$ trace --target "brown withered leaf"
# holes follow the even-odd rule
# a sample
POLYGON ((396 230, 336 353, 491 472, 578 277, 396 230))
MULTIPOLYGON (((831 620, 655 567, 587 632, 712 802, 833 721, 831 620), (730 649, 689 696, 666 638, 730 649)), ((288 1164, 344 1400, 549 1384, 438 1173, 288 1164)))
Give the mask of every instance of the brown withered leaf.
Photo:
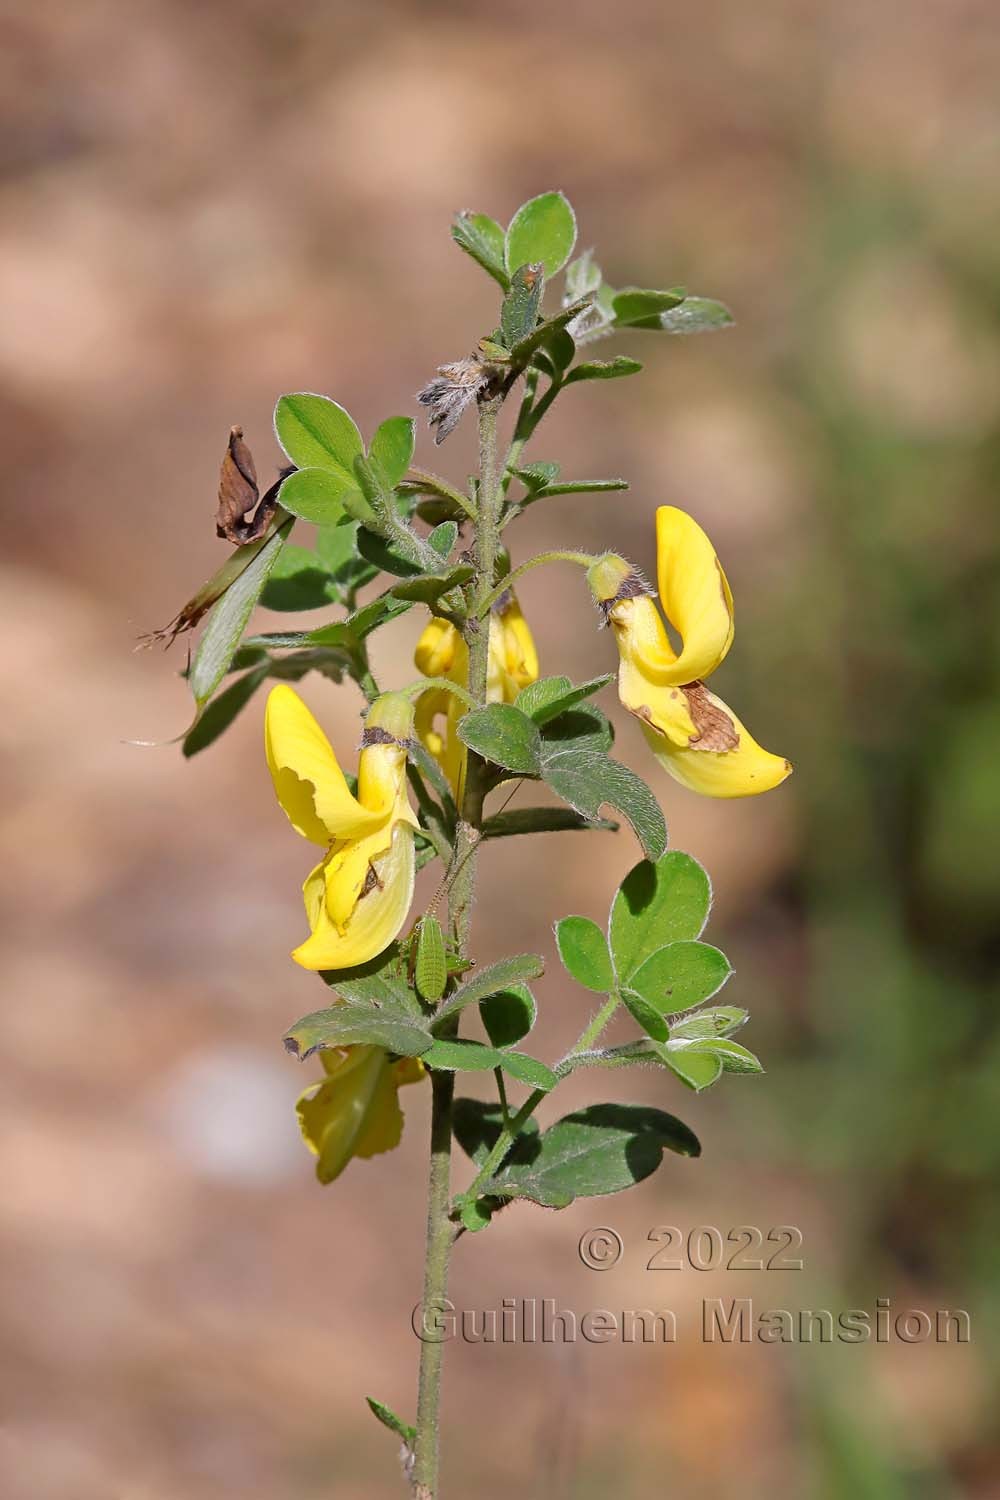
POLYGON ((239 426, 231 428, 226 453, 221 467, 216 518, 217 535, 238 546, 259 539, 265 532, 273 516, 277 501, 277 486, 272 486, 260 500, 256 470, 252 455, 239 426))

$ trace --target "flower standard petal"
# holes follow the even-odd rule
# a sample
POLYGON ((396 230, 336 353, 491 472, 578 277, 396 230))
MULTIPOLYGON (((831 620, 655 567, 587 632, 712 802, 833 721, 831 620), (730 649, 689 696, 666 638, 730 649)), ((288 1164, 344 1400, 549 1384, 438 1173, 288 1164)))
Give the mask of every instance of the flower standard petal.
POLYGON ((659 507, 656 514, 658 584, 661 603, 667 618, 682 638, 682 649, 671 672, 673 682, 683 683, 706 677, 714 671, 725 657, 732 643, 734 632, 733 601, 729 585, 710 540, 694 519, 674 506, 659 507))
POLYGON ((265 745, 268 764, 279 802, 295 829, 306 838, 323 846, 334 840, 355 837, 378 824, 378 814, 366 810, 352 794, 326 736, 298 694, 285 683, 274 686, 268 698, 265 719, 265 745))
POLYGON ((693 791, 717 798, 734 798, 756 795, 778 786, 793 771, 789 761, 762 748, 724 702, 699 683, 678 690, 686 701, 687 712, 697 732, 682 744, 681 721, 673 698, 666 708, 667 689, 648 715, 633 709, 642 722, 644 735, 658 761, 674 778, 693 791))

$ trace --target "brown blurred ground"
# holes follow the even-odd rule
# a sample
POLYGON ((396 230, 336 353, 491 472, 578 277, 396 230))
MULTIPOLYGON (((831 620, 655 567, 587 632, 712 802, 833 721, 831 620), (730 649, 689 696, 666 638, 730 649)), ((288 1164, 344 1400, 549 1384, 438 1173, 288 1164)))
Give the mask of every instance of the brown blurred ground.
MULTIPOLYGON (((18 1500, 388 1497, 401 1492, 389 1438, 364 1411, 364 1393, 412 1409, 426 1099, 408 1090, 404 1145, 321 1192, 296 1138, 290 1104, 303 1079, 279 1048, 283 1025, 316 1004, 314 982, 284 957, 301 933, 302 852, 271 801, 254 707, 223 743, 195 760, 123 743, 177 734, 189 708, 179 658, 131 654, 137 632, 163 623, 220 558, 211 527, 215 474, 228 426, 242 422, 263 473, 277 460, 269 413, 280 390, 324 390, 349 406, 364 430, 401 411, 439 360, 461 354, 494 320, 491 285, 447 240, 450 213, 471 206, 505 219, 532 192, 561 185, 614 283, 687 284, 734 306, 740 326, 722 339, 618 341, 648 363, 641 378, 568 395, 537 452, 575 474, 626 474, 633 494, 540 506, 517 534, 518 556, 549 544, 614 545, 649 566, 653 505, 683 503, 712 533, 733 580, 741 626, 723 686, 764 743, 796 760, 799 774, 780 793, 747 805, 708 804, 661 784, 673 843, 703 857, 717 881, 716 935, 731 951, 770 1075, 671 1102, 703 1137, 702 1163, 674 1163, 630 1196, 552 1214, 516 1209, 455 1257, 455 1302, 478 1308, 508 1296, 553 1296, 568 1307, 674 1306, 683 1322, 701 1296, 753 1295, 768 1305, 827 1305, 841 1284, 912 1305, 967 1304, 990 1279, 900 1255, 863 1274, 884 1227, 854 1191, 869 1151, 793 1156, 802 1118, 866 1113, 872 1096, 844 1070, 834 1100, 782 1088, 837 1002, 814 979, 838 915, 821 903, 842 822, 815 813, 843 781, 839 729, 882 758, 893 786, 918 723, 869 691, 860 725, 850 621, 860 574, 842 566, 852 536, 874 575, 880 547, 955 584, 943 617, 977 605, 958 575, 987 548, 995 488, 908 489, 872 530, 842 468, 829 409, 848 402, 907 440, 955 452, 960 476, 995 442, 1000 340, 960 304, 955 264, 990 275, 1000 224, 999 13, 989 0, 617 5, 291 4, 21 0, 0 11, 0 433, 4 458, 2 879, 4 1336, 0 1486, 18 1500), (650 1227, 798 1223, 806 1237, 807 1281, 644 1273, 650 1227), (837 280, 854 231, 898 194, 920 212, 837 280), (581 1231, 614 1224, 628 1246, 621 1268, 601 1277, 576 1260, 581 1231), (829 226, 841 203, 853 204, 842 239, 829 226)), ((829 1350, 821 1373, 883 1433, 892 1460, 867 1489, 824 1469, 794 1349, 707 1349, 690 1336, 671 1349, 453 1347, 447 1379, 447 1494, 597 1496, 1000 1494, 988 1418, 997 1367, 982 1346, 829 1350), (893 1488, 912 1465, 927 1488, 893 1488), (547 1459, 556 1434, 578 1457, 547 1459)), ((550 944, 550 920, 571 910, 599 917, 635 849, 625 838, 492 849, 482 863, 479 956, 550 944)), ((555 570, 521 588, 546 669, 588 676, 613 664, 575 574, 555 570)), ((582 995, 550 973, 537 1051, 553 1056, 580 1027, 582 995)), ((915 646, 905 612, 872 610, 868 668, 904 668, 915 646)), ((311 680, 306 690, 346 753, 356 736, 355 700, 311 680)), ((375 648, 382 680, 409 679, 410 619, 375 648)), ((473 451, 464 431, 437 458, 460 479, 473 451)), ((641 739, 622 723, 622 756, 641 764, 641 739)), ((864 802, 839 786, 856 827, 869 826, 864 802)), ((901 865, 878 888, 891 906, 901 865)))

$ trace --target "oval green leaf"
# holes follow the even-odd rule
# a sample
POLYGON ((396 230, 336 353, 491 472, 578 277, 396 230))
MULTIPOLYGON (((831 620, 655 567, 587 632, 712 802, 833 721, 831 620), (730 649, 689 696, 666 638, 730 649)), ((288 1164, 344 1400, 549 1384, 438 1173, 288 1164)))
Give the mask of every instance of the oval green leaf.
POLYGON ((372 439, 369 457, 377 466, 389 489, 393 489, 403 478, 411 464, 415 442, 415 423, 413 418, 400 416, 387 419, 380 424, 372 439))
POLYGON ((283 483, 279 495, 281 505, 292 514, 320 526, 336 526, 345 514, 344 498, 357 491, 356 482, 344 472, 318 467, 303 467, 290 474, 283 483))
POLYGON ((308 1015, 299 1020, 284 1037, 284 1045, 292 1055, 303 1061, 318 1050, 331 1047, 364 1044, 379 1046, 403 1056, 416 1056, 426 1053, 434 1043, 430 1033, 415 1021, 398 1014, 388 1014, 371 1006, 344 1002, 308 1015))
POLYGON ((507 271, 512 272, 525 263, 541 263, 549 280, 567 264, 575 244, 577 230, 575 214, 569 202, 561 192, 554 191, 542 194, 526 202, 517 210, 507 230, 505 253, 507 271))
POLYGON ((609 930, 610 944, 619 978, 628 982, 646 957, 670 942, 699 938, 707 919, 711 903, 711 886, 705 869, 691 856, 680 851, 667 851, 655 864, 645 861, 634 867, 620 887, 613 902, 609 930))
POLYGON ((525 775, 539 775, 541 768, 541 736, 538 728, 531 718, 512 705, 493 704, 465 715, 458 725, 458 734, 464 744, 487 760, 509 771, 525 775))
POLYGON ((535 1022, 538 1007, 531 991, 526 985, 513 985, 481 1000, 479 1008, 484 1027, 493 1046, 503 1049, 514 1045, 530 1032, 535 1022))
POLYGON ((557 945, 562 963, 573 978, 587 989, 601 993, 609 993, 614 985, 614 977, 606 937, 596 923, 582 916, 569 916, 557 922, 555 928, 557 945))
POLYGON ((629 980, 629 989, 636 993, 663 1015, 672 1015, 691 1009, 709 999, 719 991, 733 972, 727 957, 717 948, 699 941, 681 940, 667 944, 650 954, 639 966, 629 980))
POLYGON ((649 1176, 660 1165, 664 1149, 690 1157, 700 1155, 700 1143, 688 1127, 674 1117, 659 1110, 635 1105, 599 1104, 564 1117, 542 1134, 537 1143, 537 1152, 529 1161, 509 1161, 483 1189, 484 1194, 506 1198, 526 1198, 545 1206, 565 1207, 579 1197, 599 1196, 620 1191, 649 1176))
POLYGON ((364 447, 358 427, 344 408, 327 397, 315 393, 302 392, 283 395, 277 402, 274 415, 275 432, 282 449, 298 469, 313 467, 328 468, 339 471, 349 479, 354 489, 353 468, 355 460, 364 454, 364 447))

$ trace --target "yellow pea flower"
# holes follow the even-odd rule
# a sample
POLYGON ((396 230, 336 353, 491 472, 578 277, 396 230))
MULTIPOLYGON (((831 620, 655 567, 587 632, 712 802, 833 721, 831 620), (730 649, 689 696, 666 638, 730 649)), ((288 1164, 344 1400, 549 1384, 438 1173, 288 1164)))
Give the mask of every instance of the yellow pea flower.
POLYGON ((303 890, 311 936, 291 953, 294 960, 308 970, 337 970, 361 964, 380 954, 399 933, 411 904, 415 874, 414 830, 419 826, 408 801, 406 779, 407 742, 413 729, 413 707, 403 695, 388 693, 377 699, 368 711, 359 761, 358 796, 352 794, 327 737, 297 693, 285 683, 271 690, 265 716, 266 755, 279 802, 297 832, 328 851, 306 879, 303 890))
MULTIPOLYGON (((490 616, 487 680, 487 702, 512 703, 521 689, 539 678, 539 665, 534 640, 511 588, 494 603, 490 616)), ((441 766, 456 795, 460 795, 467 753, 457 734, 457 722, 468 710, 454 695, 443 689, 432 689, 420 695, 416 707, 415 726, 418 737, 441 766), (443 729, 438 727, 438 719, 444 719, 443 729)), ((419 671, 427 677, 444 677, 462 687, 468 687, 468 648, 459 630, 449 622, 433 616, 416 645, 414 660, 419 671)))
POLYGON ((658 761, 674 778, 695 792, 722 798, 756 795, 782 783, 793 769, 788 761, 761 748, 727 705, 707 689, 703 680, 719 666, 731 646, 734 633, 733 601, 729 585, 710 540, 693 518, 673 506, 663 506, 656 513, 658 589, 664 613, 681 640, 681 651, 676 653, 650 591, 626 561, 612 554, 600 559, 587 571, 592 593, 614 631, 620 655, 619 696, 624 706, 640 721, 646 739, 658 761))
POLYGON ((354 1045, 325 1050, 319 1053, 326 1077, 305 1090, 295 1106, 304 1141, 317 1158, 316 1175, 324 1185, 336 1179, 354 1156, 365 1158, 393 1149, 401 1139, 403 1118, 398 1099, 398 1088, 417 1081, 425 1074, 419 1059, 404 1058, 392 1061, 384 1048, 368 1045, 354 1045))

